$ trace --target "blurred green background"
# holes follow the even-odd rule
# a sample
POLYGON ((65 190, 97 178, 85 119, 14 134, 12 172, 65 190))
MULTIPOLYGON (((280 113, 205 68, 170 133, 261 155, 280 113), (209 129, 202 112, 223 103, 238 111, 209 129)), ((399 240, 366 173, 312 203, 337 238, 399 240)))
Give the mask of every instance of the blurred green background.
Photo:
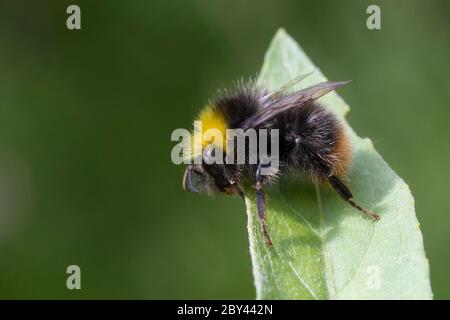
POLYGON ((0 298, 254 298, 244 207, 240 199, 223 196, 212 198, 184 193, 181 187, 182 167, 173 165, 170 160, 172 129, 189 127, 198 109, 216 89, 241 77, 255 76, 261 66, 264 52, 276 30, 282 26, 295 38, 328 78, 335 80, 354 79, 354 83, 339 92, 352 108, 348 120, 360 135, 370 137, 383 157, 410 186, 415 197, 417 214, 423 230, 426 252, 430 262, 432 286, 436 298, 450 298, 450 200, 449 97, 450 1, 395 1, 238 1, 221 0, 167 1, 2 1, 0 5, 0 298), (66 6, 78 3, 82 13, 82 31, 69 31, 66 27, 66 6), (366 28, 366 8, 370 3, 381 6, 382 30, 372 32, 366 28), (66 290, 66 266, 78 264, 82 271, 82 290, 66 290))

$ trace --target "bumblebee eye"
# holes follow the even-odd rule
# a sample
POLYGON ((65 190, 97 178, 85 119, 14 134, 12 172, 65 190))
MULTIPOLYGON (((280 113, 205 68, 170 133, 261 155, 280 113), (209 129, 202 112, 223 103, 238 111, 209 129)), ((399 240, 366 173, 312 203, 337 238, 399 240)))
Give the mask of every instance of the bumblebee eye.
POLYGON ((203 161, 207 164, 213 164, 215 160, 215 148, 211 145, 206 148, 205 149, 203 153, 203 161))
POLYGON ((201 166, 189 165, 186 169, 184 174, 183 181, 183 189, 190 192, 201 193, 207 192, 208 187, 205 178, 205 174, 201 168, 201 166))

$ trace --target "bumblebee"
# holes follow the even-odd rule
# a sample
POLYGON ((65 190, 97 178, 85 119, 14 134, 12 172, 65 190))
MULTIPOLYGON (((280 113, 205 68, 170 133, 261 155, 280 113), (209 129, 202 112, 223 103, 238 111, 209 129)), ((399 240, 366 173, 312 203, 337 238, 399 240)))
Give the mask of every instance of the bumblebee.
POLYGON ((287 174, 293 170, 300 170, 314 182, 329 184, 343 200, 375 221, 380 220, 377 214, 362 207, 353 200, 353 194, 344 182, 350 162, 351 151, 349 141, 342 121, 316 101, 328 93, 348 83, 349 81, 319 83, 308 88, 292 92, 291 88, 305 77, 305 75, 293 80, 281 88, 272 92, 253 82, 246 84, 238 84, 232 89, 219 92, 200 113, 198 119, 202 124, 202 131, 213 128, 220 132, 226 138, 228 129, 257 130, 266 129, 270 130, 278 129, 278 154, 279 168, 263 175, 264 164, 258 155, 247 154, 244 163, 211 163, 210 159, 214 154, 214 150, 207 147, 212 145, 222 151, 224 158, 231 152, 226 142, 208 140, 202 136, 196 142, 201 144, 200 152, 194 152, 188 155, 189 158, 201 158, 199 162, 189 164, 184 172, 183 186, 186 191, 195 192, 238 194, 243 196, 243 183, 249 183, 255 188, 256 206, 261 227, 267 244, 272 245, 266 218, 264 187, 275 182, 280 175, 287 174))

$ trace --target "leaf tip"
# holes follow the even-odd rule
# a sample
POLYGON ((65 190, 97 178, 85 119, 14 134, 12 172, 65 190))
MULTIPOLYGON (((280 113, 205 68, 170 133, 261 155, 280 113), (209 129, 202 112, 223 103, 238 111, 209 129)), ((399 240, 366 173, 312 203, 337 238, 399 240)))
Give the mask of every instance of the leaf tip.
POLYGON ((286 30, 285 28, 281 27, 276 31, 276 32, 273 38, 273 43, 275 43, 278 41, 288 41, 293 42, 297 45, 298 45, 296 41, 292 38, 286 30))
POLYGON ((276 32, 275 36, 277 37, 282 36, 288 35, 287 34, 287 33, 284 27, 280 27, 276 32))

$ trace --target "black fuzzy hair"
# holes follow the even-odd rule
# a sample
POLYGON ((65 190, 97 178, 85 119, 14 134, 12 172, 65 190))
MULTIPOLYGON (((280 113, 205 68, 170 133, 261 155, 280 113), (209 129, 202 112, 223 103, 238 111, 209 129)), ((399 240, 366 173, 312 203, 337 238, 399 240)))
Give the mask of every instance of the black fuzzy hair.
POLYGON ((220 90, 211 101, 211 105, 215 106, 224 116, 228 124, 228 128, 233 129, 241 127, 242 122, 254 115, 262 108, 260 101, 266 91, 258 89, 255 79, 245 82, 242 80, 235 83, 231 89, 220 90))

